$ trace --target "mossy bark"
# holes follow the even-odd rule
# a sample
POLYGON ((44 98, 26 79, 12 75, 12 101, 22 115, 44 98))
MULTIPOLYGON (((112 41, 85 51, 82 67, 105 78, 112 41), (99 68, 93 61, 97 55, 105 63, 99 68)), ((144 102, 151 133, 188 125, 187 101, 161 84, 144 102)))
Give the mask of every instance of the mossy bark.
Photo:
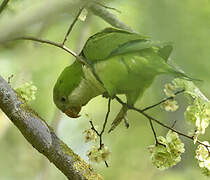
POLYGON ((58 138, 51 127, 33 110, 19 98, 15 92, 5 80, 0 76, 0 107, 2 110, 9 118, 14 124, 21 132, 27 141, 37 150, 45 156, 51 162, 64 174, 65 174, 68 179, 73 180, 102 180, 103 178, 92 170, 89 165, 76 154, 62 141, 58 138))

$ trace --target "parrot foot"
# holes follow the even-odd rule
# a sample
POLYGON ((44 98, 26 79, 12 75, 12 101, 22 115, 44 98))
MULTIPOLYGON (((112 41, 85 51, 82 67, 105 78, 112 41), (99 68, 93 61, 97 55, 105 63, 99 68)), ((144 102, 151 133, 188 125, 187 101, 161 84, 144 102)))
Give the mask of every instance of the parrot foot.
POLYGON ((109 94, 107 93, 109 92, 104 92, 102 95, 102 97, 106 98, 110 98, 109 94))
POLYGON ((107 91, 103 93, 102 96, 102 97, 107 98, 114 99, 115 97, 115 95, 110 95, 107 91))

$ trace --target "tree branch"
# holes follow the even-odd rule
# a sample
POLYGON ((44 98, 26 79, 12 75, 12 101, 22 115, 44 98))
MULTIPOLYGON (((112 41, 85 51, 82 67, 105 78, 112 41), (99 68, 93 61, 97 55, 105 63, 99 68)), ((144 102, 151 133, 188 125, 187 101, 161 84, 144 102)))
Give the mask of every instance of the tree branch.
MULTIPOLYGON (((178 134, 184 137, 189 139, 194 140, 194 137, 192 136, 190 136, 179 131, 173 128, 173 126, 171 127, 163 123, 149 115, 142 110, 137 108, 133 106, 128 105, 128 104, 123 102, 119 97, 115 96, 114 98, 121 104, 124 106, 125 106, 129 109, 133 110, 141 114, 146 117, 149 121, 153 121, 160 125, 161 126, 170 130, 177 133, 178 134)), ((197 140, 196 143, 200 144, 206 147, 210 147, 209 145, 206 145, 199 140, 197 140)))
POLYGON ((45 44, 48 44, 59 48, 62 49, 70 54, 76 58, 80 63, 88 65, 86 61, 81 57, 75 53, 75 52, 68 48, 64 45, 63 44, 48 40, 46 40, 42 39, 29 36, 23 36, 25 37, 20 37, 12 39, 11 38, 12 42, 14 40, 27 40, 34 41, 45 44))
POLYGON ((19 13, 13 17, 7 17, 1 20, 0 25, 0 43, 4 43, 8 40, 18 36, 22 36, 26 29, 38 23, 55 18, 64 13, 68 13, 78 8, 91 1, 93 0, 64 0, 60 1, 56 0, 44 0, 46 1, 42 1, 33 3, 33 5, 22 10, 19 13))
MULTIPOLYGON (((99 133, 94 126, 93 122, 91 121, 89 121, 91 126, 91 129, 96 133, 99 138, 99 149, 102 149, 103 145, 104 146, 103 142, 103 138, 102 138, 105 131, 106 126, 108 121, 108 119, 111 109, 111 98, 109 98, 108 101, 108 107, 107 111, 103 125, 101 132, 99 133)), ((109 167, 108 163, 105 161, 104 160, 106 167, 109 167)))
POLYGON ((117 28, 124 29, 131 32, 134 32, 134 30, 130 27, 122 22, 122 21, 117 18, 117 16, 111 13, 107 10, 108 9, 104 7, 97 3, 91 3, 88 7, 89 10, 95 15, 101 18, 108 23, 117 28))
POLYGON ((67 40, 69 35, 77 21, 84 8, 83 7, 79 9, 79 11, 76 16, 74 20, 69 27, 67 33, 65 35, 62 45, 65 45, 65 43, 67 40))
POLYGON ((73 180, 102 179, 102 177, 91 170, 88 164, 83 160, 76 154, 62 141, 58 138, 51 127, 47 125, 47 123, 35 112, 20 99, 15 92, 5 80, 0 76, 0 107, 2 110, 16 126, 20 131, 29 143, 37 150, 45 156, 51 162, 64 174, 65 174, 68 179, 73 180))
MULTIPOLYGON (((157 103, 147 107, 141 110, 143 111, 143 112, 153 108, 165 102, 174 98, 175 97, 170 96, 172 97, 169 97, 165 98, 157 103)), ((184 92, 186 90, 183 89, 174 93, 175 96, 184 92)))
POLYGON ((10 0, 3 0, 3 1, 0 6, 0 14, 1 14, 3 10, 4 10, 7 5, 9 1, 10 0))

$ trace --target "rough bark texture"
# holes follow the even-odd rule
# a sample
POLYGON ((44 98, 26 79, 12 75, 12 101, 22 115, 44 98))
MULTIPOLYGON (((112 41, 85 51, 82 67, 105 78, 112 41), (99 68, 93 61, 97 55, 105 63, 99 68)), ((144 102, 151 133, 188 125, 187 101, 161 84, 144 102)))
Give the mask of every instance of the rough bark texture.
POLYGON ((73 180, 84 180, 88 179, 93 180, 102 179, 102 177, 91 170, 88 164, 83 160, 76 154, 63 142, 58 138, 51 127, 47 125, 47 124, 43 119, 39 117, 37 113, 35 112, 21 100, 7 82, 0 76, 0 107, 2 110, 17 127, 30 144, 37 150, 49 159, 49 161, 53 163, 57 168, 61 170, 63 174, 65 174, 68 179, 73 180))

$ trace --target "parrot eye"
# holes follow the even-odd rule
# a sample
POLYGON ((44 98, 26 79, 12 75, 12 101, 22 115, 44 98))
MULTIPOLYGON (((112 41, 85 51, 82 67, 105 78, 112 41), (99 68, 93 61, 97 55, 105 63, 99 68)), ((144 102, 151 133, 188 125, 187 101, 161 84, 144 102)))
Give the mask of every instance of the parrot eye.
POLYGON ((66 98, 65 97, 61 97, 61 102, 66 102, 66 98))

